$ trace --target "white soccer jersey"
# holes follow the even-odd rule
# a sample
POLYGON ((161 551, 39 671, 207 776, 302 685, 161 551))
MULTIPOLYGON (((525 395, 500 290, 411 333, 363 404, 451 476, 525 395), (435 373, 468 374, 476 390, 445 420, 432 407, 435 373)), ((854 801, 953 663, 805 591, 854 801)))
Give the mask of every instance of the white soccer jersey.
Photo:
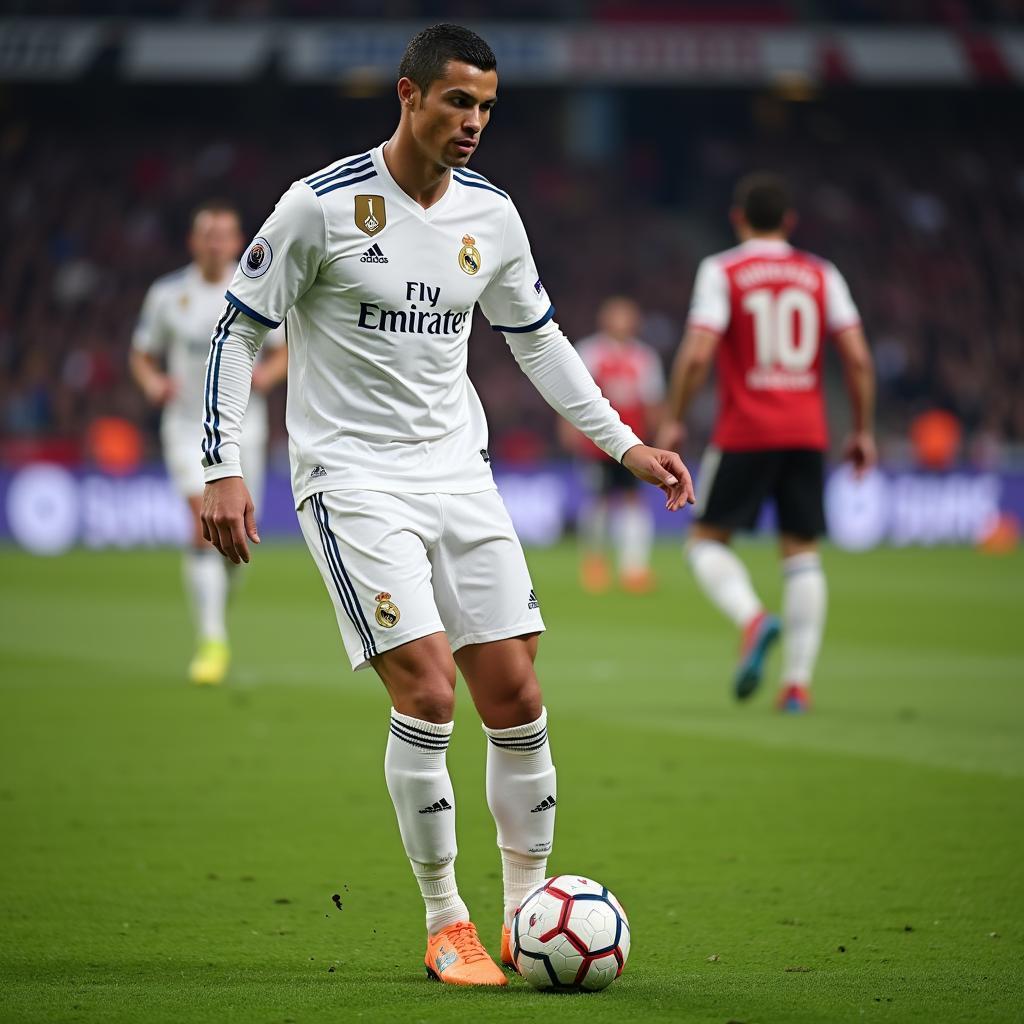
POLYGON ((496 331, 503 331, 517 359, 545 397, 616 459, 640 441, 619 420, 552 319, 554 310, 539 279, 522 222, 510 198, 476 172, 455 168, 444 196, 425 210, 399 187, 386 167, 382 145, 364 155, 346 158, 290 187, 247 250, 227 293, 228 305, 214 338, 208 375, 206 481, 239 474, 235 429, 245 399, 246 361, 258 347, 261 330, 286 322, 289 342, 288 425, 296 506, 312 493, 344 489, 366 489, 413 493, 470 493, 494 487, 488 463, 486 421, 477 395, 466 373, 468 340, 477 303, 496 331))
MULTIPOLYGON (((200 459, 201 428, 204 412, 204 380, 206 363, 211 347, 211 332, 223 310, 223 293, 231 275, 214 282, 206 282, 196 264, 191 264, 157 279, 148 290, 132 339, 134 349, 165 359, 167 373, 177 384, 177 393, 163 408, 163 419, 173 427, 180 427, 195 435, 195 457, 200 459)), ((245 430, 254 440, 267 438, 266 402, 258 393, 249 404, 245 421, 245 430)), ((284 343, 283 332, 274 332, 268 339, 269 344, 278 345, 284 343)))

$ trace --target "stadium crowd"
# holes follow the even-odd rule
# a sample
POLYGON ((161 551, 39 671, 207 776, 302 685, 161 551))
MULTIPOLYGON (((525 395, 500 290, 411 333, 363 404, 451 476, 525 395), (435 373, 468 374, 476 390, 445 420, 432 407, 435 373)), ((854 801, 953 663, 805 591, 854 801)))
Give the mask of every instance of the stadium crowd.
MULTIPOLYGON (((795 242, 835 260, 851 284, 878 358, 882 435, 905 436, 911 417, 928 406, 954 412, 971 439, 1021 444, 1024 433, 1024 140, 999 128, 999 117, 974 119, 964 111, 956 148, 916 113, 882 121, 855 104, 791 105, 754 96, 688 127, 685 132, 659 134, 641 118, 626 116, 617 158, 583 160, 567 155, 560 115, 539 117, 527 91, 501 111, 473 165, 512 193, 524 216, 559 321, 572 339, 592 331, 595 308, 608 294, 629 293, 646 311, 644 334, 668 363, 683 328, 695 266, 703 255, 731 244, 726 212, 734 179, 752 167, 772 167, 788 175, 801 217, 795 242), (534 153, 522 149, 528 119, 534 153)), ((0 218, 7 241, 0 254, 0 459, 16 460, 39 444, 60 442, 74 456, 97 417, 118 416, 146 427, 155 456, 155 419, 127 374, 127 345, 145 290, 154 278, 185 263, 184 239, 190 208, 213 194, 239 203, 247 232, 252 234, 287 183, 345 153, 365 150, 391 118, 385 100, 352 105, 341 132, 329 138, 281 112, 271 142, 260 125, 242 118, 227 131, 214 113, 179 119, 171 130, 134 113, 103 126, 14 118, 0 136, 0 218)), ((477 318, 469 368, 489 414, 495 451, 507 459, 530 460, 556 451, 551 412, 512 364, 502 340, 477 318)), ((693 444, 703 441, 712 413, 710 395, 698 409, 693 444)), ((277 443, 283 438, 278 395, 277 443)))

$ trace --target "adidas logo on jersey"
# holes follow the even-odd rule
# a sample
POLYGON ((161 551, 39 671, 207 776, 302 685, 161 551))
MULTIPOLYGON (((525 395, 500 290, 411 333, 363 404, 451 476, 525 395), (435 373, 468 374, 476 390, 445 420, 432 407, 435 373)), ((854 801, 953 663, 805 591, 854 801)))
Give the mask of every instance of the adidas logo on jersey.
POLYGON ((537 813, 553 809, 556 805, 556 801, 553 795, 549 795, 530 811, 532 813, 537 813))
POLYGON ((310 473, 310 479, 315 479, 323 477, 327 475, 326 469, 321 465, 316 465, 310 473))
POLYGON ((366 263, 381 263, 385 264, 390 263, 388 259, 383 253, 379 246, 375 243, 361 255, 360 261, 366 263))
POLYGON ((452 805, 443 796, 440 800, 419 810, 419 814, 430 814, 453 810, 452 805))
POLYGON ((536 595, 535 590, 531 589, 529 593, 528 602, 528 609, 539 609, 539 602, 536 595))

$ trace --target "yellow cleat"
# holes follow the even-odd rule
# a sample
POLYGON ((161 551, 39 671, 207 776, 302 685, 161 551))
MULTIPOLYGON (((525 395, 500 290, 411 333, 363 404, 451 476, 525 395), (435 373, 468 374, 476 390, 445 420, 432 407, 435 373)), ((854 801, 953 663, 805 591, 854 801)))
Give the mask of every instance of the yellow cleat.
POLYGON ((470 921, 454 923, 428 938, 425 960, 426 972, 429 978, 449 984, 467 986, 507 986, 507 979, 501 970, 493 961, 480 941, 476 928, 470 921))
POLYGON ((500 959, 502 967, 518 972, 513 957, 511 947, 511 929, 503 924, 501 931, 501 947, 500 959))
POLYGON ((213 640, 207 640, 202 642, 196 654, 189 665, 189 678, 193 684, 207 686, 213 686, 221 684, 226 676, 230 661, 230 653, 228 645, 225 641, 213 640))

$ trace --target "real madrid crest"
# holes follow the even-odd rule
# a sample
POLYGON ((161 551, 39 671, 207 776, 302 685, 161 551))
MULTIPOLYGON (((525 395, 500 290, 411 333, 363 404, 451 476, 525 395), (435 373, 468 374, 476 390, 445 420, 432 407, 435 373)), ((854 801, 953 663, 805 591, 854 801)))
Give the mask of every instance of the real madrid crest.
POLYGON ((397 606, 391 600, 391 594, 387 592, 380 592, 375 598, 377 605, 375 613, 375 620, 382 628, 393 628, 398 622, 401 614, 397 606))
POLYGON ((354 200, 354 216, 355 226, 361 231, 369 236, 373 236, 381 231, 386 225, 386 211, 384 197, 377 195, 355 195, 354 200))
POLYGON ((462 239, 463 245, 458 256, 458 262, 461 269, 469 275, 474 275, 479 271, 481 264, 481 256, 479 251, 476 247, 476 239, 467 233, 462 239))

